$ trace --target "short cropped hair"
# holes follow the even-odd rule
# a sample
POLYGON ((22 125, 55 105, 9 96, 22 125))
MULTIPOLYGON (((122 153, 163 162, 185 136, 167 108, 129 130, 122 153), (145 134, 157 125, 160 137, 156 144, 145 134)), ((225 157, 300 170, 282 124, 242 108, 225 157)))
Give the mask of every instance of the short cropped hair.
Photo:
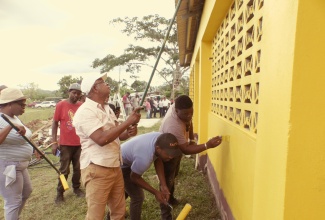
POLYGON ((188 109, 193 107, 193 103, 189 96, 185 95, 182 95, 178 97, 175 100, 175 108, 180 110, 184 109, 188 109))
POLYGON ((160 135, 157 139, 155 145, 158 146, 163 149, 169 148, 171 143, 178 143, 178 141, 176 137, 173 134, 169 133, 164 133, 160 135))
POLYGON ((155 146, 157 146, 164 151, 170 156, 175 157, 180 156, 182 155, 182 151, 179 148, 178 141, 176 137, 173 134, 169 133, 162 133, 157 139, 155 143, 155 146))

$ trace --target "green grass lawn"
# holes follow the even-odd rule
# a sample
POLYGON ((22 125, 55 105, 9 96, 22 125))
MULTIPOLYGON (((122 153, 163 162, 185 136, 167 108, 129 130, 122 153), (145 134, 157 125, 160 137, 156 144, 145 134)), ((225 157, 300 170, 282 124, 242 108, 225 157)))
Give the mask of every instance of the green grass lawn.
MULTIPOLYGON (((44 161, 41 163, 28 168, 30 173, 33 187, 33 192, 21 214, 21 220, 59 220, 63 219, 78 220, 84 219, 87 209, 87 205, 85 199, 76 197, 71 189, 65 192, 65 203, 57 206, 54 202, 58 177, 56 171, 44 161)), ((194 169, 195 159, 183 157, 181 164, 181 169, 176 184, 175 195, 182 203, 173 210, 173 220, 177 217, 186 203, 188 203, 193 207, 186 219, 199 220, 207 220, 220 219, 219 213, 216 207, 215 202, 209 184, 205 175, 194 169)), ((151 220, 160 219, 160 212, 159 205, 152 194, 145 191, 145 200, 143 205, 142 220, 151 220)), ((44 118, 52 117, 51 110, 53 115, 53 109, 38 110, 28 109, 24 115, 25 120, 34 120, 36 119, 28 114, 45 117, 44 118)), ((142 177, 158 189, 158 184, 153 165, 142 177)), ((153 131, 158 131, 160 123, 150 128, 146 128, 140 127, 138 130, 140 134, 153 131)), ((47 154, 48 158, 59 168, 59 158, 52 155, 47 154)), ((0 219, 3 219, 3 208, 0 211, 0 219)), ((3 207, 3 199, 0 199, 0 207, 3 207)), ((71 174, 68 180, 69 185, 71 186, 71 174)))

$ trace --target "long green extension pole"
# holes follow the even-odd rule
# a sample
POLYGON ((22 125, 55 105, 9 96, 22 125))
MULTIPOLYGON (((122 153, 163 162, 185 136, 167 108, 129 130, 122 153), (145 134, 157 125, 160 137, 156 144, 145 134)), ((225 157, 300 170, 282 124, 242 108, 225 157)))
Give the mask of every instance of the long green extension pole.
POLYGON ((142 106, 145 98, 147 94, 147 92, 149 88, 153 77, 160 59, 161 55, 163 51, 170 32, 174 22, 176 16, 182 0, 179 0, 177 5, 176 8, 174 15, 169 25, 169 28, 164 39, 164 41, 158 54, 158 56, 156 62, 154 66, 149 80, 146 88, 142 97, 143 97, 141 101, 140 106, 142 106))

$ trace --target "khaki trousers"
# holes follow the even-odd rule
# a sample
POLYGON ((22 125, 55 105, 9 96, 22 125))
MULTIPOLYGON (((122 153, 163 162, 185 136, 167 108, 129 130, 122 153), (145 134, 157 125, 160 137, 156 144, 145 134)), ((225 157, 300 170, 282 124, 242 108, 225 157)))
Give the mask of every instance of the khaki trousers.
POLYGON ((86 199, 88 208, 85 220, 99 220, 104 218, 106 205, 109 207, 111 220, 120 220, 125 219, 125 203, 124 184, 122 172, 120 167, 104 167, 93 164, 91 164, 86 168, 81 170, 81 178, 86 190, 86 199))

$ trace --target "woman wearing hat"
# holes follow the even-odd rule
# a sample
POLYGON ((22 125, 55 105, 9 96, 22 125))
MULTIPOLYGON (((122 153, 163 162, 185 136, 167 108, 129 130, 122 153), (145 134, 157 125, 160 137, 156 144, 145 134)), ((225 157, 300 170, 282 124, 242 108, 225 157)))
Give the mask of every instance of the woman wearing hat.
POLYGON ((6 220, 15 220, 19 219, 19 216, 26 201, 32 192, 32 188, 29 174, 27 169, 33 150, 32 146, 30 146, 22 136, 23 135, 30 139, 32 132, 16 117, 24 113, 26 104, 26 98, 19 89, 11 88, 6 88, 1 91, 0 98, 0 115, 4 114, 19 130, 18 132, 14 129, 0 116, 0 194, 4 200, 4 214, 6 220))

